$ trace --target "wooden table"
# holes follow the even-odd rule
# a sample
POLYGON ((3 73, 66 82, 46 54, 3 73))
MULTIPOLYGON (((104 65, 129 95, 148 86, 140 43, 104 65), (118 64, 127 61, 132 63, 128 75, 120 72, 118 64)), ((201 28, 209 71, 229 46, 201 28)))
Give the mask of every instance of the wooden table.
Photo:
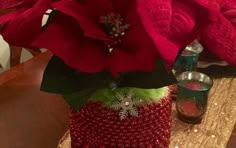
MULTIPOLYGON (((51 56, 52 55, 48 52, 42 54, 23 64, 17 66, 11 69, 0 75, 0 95, 1 93, 0 102, 0 147, 3 148, 56 148, 58 142, 64 133, 68 128, 68 111, 69 107, 63 100, 60 96, 55 95, 42 92, 39 89, 43 72, 48 61, 51 56)), ((236 130, 234 130, 229 141, 228 148, 234 148, 236 144, 236 130)))
POLYGON ((0 147, 3 148, 56 148, 58 142, 61 137, 68 128, 68 106, 60 96, 55 95, 42 92, 39 89, 42 76, 43 72, 48 61, 51 56, 52 55, 48 52, 42 54, 23 64, 17 66, 9 70, 4 73, 0 74, 0 143, 0 147))

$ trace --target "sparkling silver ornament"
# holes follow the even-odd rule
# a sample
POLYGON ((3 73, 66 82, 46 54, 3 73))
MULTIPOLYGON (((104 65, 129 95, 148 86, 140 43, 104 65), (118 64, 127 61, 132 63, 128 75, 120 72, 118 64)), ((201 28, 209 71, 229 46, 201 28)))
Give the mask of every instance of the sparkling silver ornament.
POLYGON ((119 110, 119 115, 121 120, 125 119, 129 114, 132 116, 138 117, 138 114, 137 105, 141 103, 142 101, 141 99, 137 99, 134 95, 134 94, 131 90, 129 93, 125 94, 118 93, 115 95, 116 97, 119 101, 114 103, 113 104, 111 107, 112 108, 115 110, 119 110))

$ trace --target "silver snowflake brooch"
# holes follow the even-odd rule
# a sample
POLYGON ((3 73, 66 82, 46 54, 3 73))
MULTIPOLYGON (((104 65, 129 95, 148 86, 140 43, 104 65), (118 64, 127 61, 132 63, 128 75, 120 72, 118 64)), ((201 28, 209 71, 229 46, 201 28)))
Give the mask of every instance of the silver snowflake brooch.
POLYGON ((118 110, 120 111, 119 114, 121 120, 125 119, 128 115, 129 113, 132 116, 138 117, 138 114, 137 105, 141 103, 139 102, 142 102, 142 100, 135 98, 134 94, 131 90, 130 92, 126 94, 116 93, 116 98, 120 101, 113 103, 114 104, 110 107, 114 109, 114 110, 118 110))

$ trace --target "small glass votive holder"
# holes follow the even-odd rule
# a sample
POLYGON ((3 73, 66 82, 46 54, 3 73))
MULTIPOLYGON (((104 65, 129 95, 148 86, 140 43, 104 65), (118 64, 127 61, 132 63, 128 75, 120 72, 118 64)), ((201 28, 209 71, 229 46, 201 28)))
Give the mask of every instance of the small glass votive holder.
POLYGON ((177 76, 178 86, 178 93, 176 101, 177 117, 181 120, 188 123, 195 124, 201 123, 202 118, 204 114, 206 111, 208 99, 208 93, 211 88, 213 84, 213 83, 212 79, 208 76, 202 73, 196 72, 192 72, 188 71, 190 72, 184 72, 177 76))
POLYGON ((174 64, 173 70, 175 75, 177 76, 181 73, 185 71, 196 71, 197 67, 198 58, 200 53, 202 52, 203 48, 201 44, 196 41, 195 41, 189 45, 184 49, 179 57, 178 56, 174 64))

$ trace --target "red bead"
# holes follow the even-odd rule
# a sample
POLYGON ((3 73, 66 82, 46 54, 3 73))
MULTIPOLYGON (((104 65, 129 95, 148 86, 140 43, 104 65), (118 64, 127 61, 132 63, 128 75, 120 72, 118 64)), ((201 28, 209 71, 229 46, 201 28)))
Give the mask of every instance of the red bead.
POLYGON ((142 107, 138 107, 139 113, 139 117, 128 117, 128 119, 120 120, 117 112, 113 110, 103 106, 98 103, 88 103, 80 110, 76 112, 71 110, 70 119, 70 125, 72 144, 72 148, 80 148, 83 142, 89 146, 104 147, 114 147, 114 145, 130 147, 137 147, 148 146, 152 145, 154 147, 157 145, 163 145, 168 146, 169 142, 171 122, 171 102, 167 99, 163 99, 159 103, 148 105, 147 104, 147 108, 142 107))

